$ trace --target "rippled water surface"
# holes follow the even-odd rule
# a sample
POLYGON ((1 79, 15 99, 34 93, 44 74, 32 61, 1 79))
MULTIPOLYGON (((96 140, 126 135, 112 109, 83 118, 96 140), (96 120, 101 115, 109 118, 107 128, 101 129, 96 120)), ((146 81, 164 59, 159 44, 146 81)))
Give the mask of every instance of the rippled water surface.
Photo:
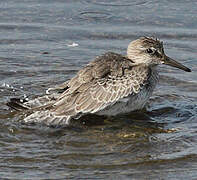
POLYGON ((185 1, 181 0, 172 1, 166 0, 151 1, 147 0, 78 0, 74 1, 68 0, 8 0, 0 0, 0 7, 0 179, 116 179, 184 179, 197 179, 197 173, 197 33, 197 4, 196 0, 185 1), (20 118, 5 105, 10 98, 27 96, 31 98, 44 94, 47 88, 61 83, 70 78, 83 66, 96 56, 108 51, 112 51, 125 54, 128 43, 132 40, 144 35, 157 37, 164 41, 166 53, 192 69, 192 73, 187 73, 180 70, 164 66, 160 67, 161 80, 148 104, 148 112, 135 113, 127 116, 99 120, 93 119, 87 124, 65 128, 56 128, 39 125, 29 125, 22 123, 20 118))

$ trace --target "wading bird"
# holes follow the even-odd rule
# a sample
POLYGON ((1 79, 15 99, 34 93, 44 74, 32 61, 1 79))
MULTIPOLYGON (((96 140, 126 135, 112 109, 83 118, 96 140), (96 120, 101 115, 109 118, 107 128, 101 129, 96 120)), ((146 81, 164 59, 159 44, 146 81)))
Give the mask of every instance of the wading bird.
POLYGON ((57 87, 48 89, 47 94, 41 97, 28 101, 22 101, 14 98, 9 101, 8 106, 21 111, 28 111, 29 115, 23 119, 26 122, 41 122, 50 125, 64 125, 69 124, 70 119, 75 119, 87 114, 92 114, 108 116, 115 116, 121 114, 129 113, 133 111, 142 109, 145 105, 152 94, 159 78, 157 69, 157 65, 165 64, 171 66, 190 72, 190 69, 167 56, 164 52, 163 43, 156 39, 148 37, 142 37, 133 41, 128 45, 127 54, 126 56, 117 53, 109 52, 97 57, 91 62, 83 68, 71 79, 57 87))

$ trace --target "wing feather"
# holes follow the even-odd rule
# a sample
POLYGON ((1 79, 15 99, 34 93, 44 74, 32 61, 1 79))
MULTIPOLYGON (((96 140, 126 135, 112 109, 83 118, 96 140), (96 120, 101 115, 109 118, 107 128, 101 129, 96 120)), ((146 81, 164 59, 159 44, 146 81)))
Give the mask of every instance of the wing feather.
POLYGON ((146 83, 149 77, 149 68, 141 65, 137 66, 129 59, 121 55, 113 53, 107 53, 102 56, 98 57, 92 62, 78 72, 77 75, 70 80, 54 88, 50 88, 49 90, 57 90, 57 92, 53 98, 49 99, 50 104, 45 110, 43 106, 36 108, 39 110, 29 115, 25 120, 30 122, 33 121, 45 122, 49 124, 67 124, 71 118, 80 116, 82 114, 91 113, 95 113, 100 111, 108 107, 113 105, 121 99, 130 95, 134 95, 139 92, 146 83))
POLYGON ((47 112, 49 116, 53 116, 50 121, 46 118, 40 116, 43 121, 49 121, 54 124, 59 124, 68 123, 70 118, 74 117, 78 117, 79 114, 94 113, 106 108, 106 107, 111 106, 117 102, 122 98, 126 97, 129 95, 137 93, 141 90, 141 86, 145 84, 149 76, 148 73, 148 67, 144 67, 142 68, 133 64, 133 62, 127 58, 118 54, 112 53, 109 53, 97 58, 92 62, 78 72, 76 76, 71 79, 57 88, 64 90, 54 101, 50 108, 47 112))
POLYGON ((62 114, 73 116, 79 113, 94 113, 106 107, 115 103, 120 99, 128 96, 133 93, 137 93, 141 90, 141 86, 147 80, 148 76, 148 69, 143 69, 140 71, 140 68, 135 67, 129 71, 126 72, 128 73, 118 77, 114 76, 107 76, 101 79, 94 78, 91 82, 87 82, 83 79, 86 83, 82 83, 72 94, 66 94, 60 98, 54 105, 56 106, 54 110, 58 115, 62 114), (145 71, 143 74, 141 71, 145 71))

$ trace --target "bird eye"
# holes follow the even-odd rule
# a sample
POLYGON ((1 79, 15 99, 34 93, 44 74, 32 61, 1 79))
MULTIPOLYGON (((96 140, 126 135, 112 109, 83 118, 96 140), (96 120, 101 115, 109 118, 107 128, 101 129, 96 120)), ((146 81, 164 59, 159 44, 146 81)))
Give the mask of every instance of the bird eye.
POLYGON ((147 51, 147 53, 152 54, 155 52, 156 51, 154 51, 150 48, 148 48, 147 51))

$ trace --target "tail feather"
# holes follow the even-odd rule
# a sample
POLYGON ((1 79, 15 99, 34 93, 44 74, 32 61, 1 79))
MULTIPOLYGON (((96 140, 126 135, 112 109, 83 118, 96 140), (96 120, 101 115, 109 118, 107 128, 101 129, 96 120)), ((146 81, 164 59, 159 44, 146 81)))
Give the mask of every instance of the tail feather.
POLYGON ((7 106, 8 106, 18 111, 27 110, 30 108, 23 103, 27 102, 27 101, 22 99, 16 98, 11 98, 9 102, 7 102, 7 106))
POLYGON ((52 95, 47 95, 40 97, 30 100, 23 99, 19 98, 11 98, 9 102, 7 103, 7 107, 8 106, 18 111, 30 110, 31 109, 38 108, 39 110, 39 107, 45 106, 49 104, 52 104, 55 100, 57 98, 57 94, 50 94, 52 95))
POLYGON ((52 95, 47 95, 33 99, 28 101, 24 99, 25 100, 18 98, 11 98, 7 105, 8 106, 17 111, 23 112, 27 115, 24 117, 24 121, 28 123, 34 123, 38 122, 39 123, 43 123, 47 125, 53 125, 57 126, 61 125, 68 125, 72 115, 72 113, 70 113, 66 115, 57 115, 55 112, 51 111, 51 108, 53 108, 53 105, 55 101, 57 98, 57 94, 50 94, 52 95))

